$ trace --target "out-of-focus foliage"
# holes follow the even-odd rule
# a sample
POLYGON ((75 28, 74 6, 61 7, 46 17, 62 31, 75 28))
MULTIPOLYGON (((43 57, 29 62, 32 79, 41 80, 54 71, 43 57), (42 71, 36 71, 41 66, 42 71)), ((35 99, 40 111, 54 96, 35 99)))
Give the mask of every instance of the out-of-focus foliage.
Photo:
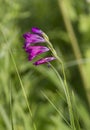
MULTIPOLYGON (((72 98, 72 101, 74 109, 74 113, 76 116, 76 122, 79 122, 80 126, 82 130, 90 130, 90 122, 89 109, 87 100, 86 95, 88 95, 88 100, 90 97, 90 83, 89 85, 90 77, 90 33, 90 0, 65 0, 65 4, 67 8, 68 12, 68 16, 73 26, 75 34, 77 38, 79 45, 81 53, 83 57, 82 61, 80 63, 84 65, 84 70, 86 75, 86 79, 88 84, 86 91, 87 92, 83 91, 84 86, 82 81, 77 67, 80 62, 76 61, 65 26, 60 8, 58 4, 58 0, 0 0, 0 130, 11 130, 11 121, 10 100, 11 90, 12 92, 12 101, 13 99, 12 110, 13 122, 15 130, 33 130, 32 119, 29 114, 29 113, 23 94, 17 74, 8 49, 11 49, 20 75, 25 89, 32 112, 33 116, 33 121, 36 124, 37 130, 70 130, 70 128, 60 114, 61 113, 69 123, 69 117, 68 112, 67 105, 64 93, 58 79, 56 75, 51 68, 48 68, 47 65, 42 65, 38 67, 33 67, 32 62, 28 62, 27 57, 24 52, 22 48, 24 42, 22 36, 24 32, 30 31, 32 26, 36 26, 42 29, 49 37, 59 56, 64 60, 66 69, 67 79, 69 86, 71 91, 74 91, 75 103, 72 98), (43 91, 60 112, 58 113, 54 106, 46 99, 42 93, 43 91)), ((61 73, 60 65, 55 61, 53 64, 57 70, 61 73)))

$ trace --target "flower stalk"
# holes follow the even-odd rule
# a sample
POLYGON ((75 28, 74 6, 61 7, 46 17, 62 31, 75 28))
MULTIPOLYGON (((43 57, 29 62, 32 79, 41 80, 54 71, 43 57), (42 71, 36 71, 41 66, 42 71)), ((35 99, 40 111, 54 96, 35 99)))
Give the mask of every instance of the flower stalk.
POLYGON ((61 59, 59 58, 56 52, 56 51, 53 46, 48 37, 44 32, 43 35, 43 36, 46 42, 47 43, 49 43, 47 45, 48 47, 51 51, 53 55, 59 62, 60 63, 62 63, 61 59))
MULTIPOLYGON (((63 61, 61 60, 57 54, 56 50, 54 49, 52 44, 49 40, 48 36, 45 35, 47 34, 43 34, 44 39, 45 39, 48 44, 47 47, 48 45, 48 47, 51 51, 53 55, 61 65, 62 67, 62 71, 64 78, 64 83, 63 87, 66 97, 68 105, 69 112, 70 116, 71 128, 72 126, 73 130, 75 130, 74 116, 73 114, 72 105, 71 101, 70 94, 67 83, 66 78, 66 74, 65 73, 63 61)), ((59 77, 59 79, 61 79, 60 76, 59 77)), ((59 74, 57 71, 58 76, 59 74)))
POLYGON ((61 60, 57 54, 57 53, 53 46, 48 37, 43 31, 39 29, 34 27, 34 28, 31 29, 32 33, 27 33, 23 35, 25 39, 25 43, 24 47, 25 51, 29 53, 29 61, 30 61, 34 58, 40 54, 45 52, 49 50, 51 51, 52 55, 52 56, 39 59, 39 60, 33 63, 34 65, 38 65, 42 64, 47 63, 55 59, 57 59, 57 61, 61 64, 62 68, 62 72, 64 77, 64 83, 60 75, 56 69, 54 69, 59 79, 62 84, 65 94, 68 106, 69 112, 70 117, 71 127, 73 130, 77 130, 75 128, 74 117, 72 107, 71 99, 69 90, 66 79, 66 75, 65 73, 63 61, 61 60), (46 42, 47 47, 43 46, 34 46, 32 45, 40 42, 40 43, 42 42, 46 42))

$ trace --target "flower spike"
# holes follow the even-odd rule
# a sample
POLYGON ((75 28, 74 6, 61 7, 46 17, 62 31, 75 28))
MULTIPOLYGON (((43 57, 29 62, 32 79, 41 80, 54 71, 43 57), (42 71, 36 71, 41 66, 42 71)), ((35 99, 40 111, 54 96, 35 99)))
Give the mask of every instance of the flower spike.
MULTIPOLYGON (((47 35, 41 30, 39 28, 33 27, 31 30, 32 33, 28 32, 23 35, 23 36, 25 40, 24 46, 23 47, 28 54, 29 55, 28 58, 29 61, 33 60, 34 58, 40 54, 44 53, 45 52, 49 51, 49 48, 48 48, 44 46, 39 46, 41 45, 37 46, 34 44, 38 43, 36 44, 41 43, 45 43, 43 42, 49 43, 47 42, 48 38, 47 35)), ((46 58, 42 58, 35 62, 33 64, 37 66, 38 65, 42 64, 47 63, 57 58, 53 57, 44 57, 46 58)))

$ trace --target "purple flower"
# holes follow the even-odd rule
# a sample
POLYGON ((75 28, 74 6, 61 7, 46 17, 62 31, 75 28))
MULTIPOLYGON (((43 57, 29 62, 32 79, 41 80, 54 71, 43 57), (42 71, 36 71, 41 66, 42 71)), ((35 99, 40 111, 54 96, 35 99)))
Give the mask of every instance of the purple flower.
POLYGON ((43 31, 36 27, 33 27, 31 30, 33 33, 38 34, 42 36, 43 32, 43 31))
POLYGON ((39 59, 39 60, 33 63, 33 64, 37 66, 38 65, 50 62, 51 61, 57 59, 54 57, 47 57, 45 58, 39 59))
MULTIPOLYGON (((44 53, 45 52, 49 51, 49 48, 48 48, 44 46, 36 46, 34 45, 33 47, 33 44, 46 42, 46 41, 43 36, 43 34, 44 32, 38 28, 34 27, 31 29, 31 32, 33 33, 28 32, 23 35, 23 36, 25 40, 24 46, 23 47, 25 50, 29 55, 28 59, 29 57, 29 61, 33 60, 34 58, 40 54, 44 53)), ((37 65, 38 65, 42 64, 47 63, 57 58, 53 57, 47 57, 45 58, 40 59, 32 64, 37 65)))
POLYGON ((49 51, 49 49, 47 47, 43 46, 28 46, 30 47, 26 48, 26 51, 29 55, 29 59, 30 61, 38 55, 43 53, 47 51, 49 51))
POLYGON ((26 48, 30 45, 36 43, 46 42, 45 41, 45 39, 41 36, 40 36, 37 34, 32 34, 28 32, 26 33, 22 36, 26 39, 25 40, 24 48, 26 48))

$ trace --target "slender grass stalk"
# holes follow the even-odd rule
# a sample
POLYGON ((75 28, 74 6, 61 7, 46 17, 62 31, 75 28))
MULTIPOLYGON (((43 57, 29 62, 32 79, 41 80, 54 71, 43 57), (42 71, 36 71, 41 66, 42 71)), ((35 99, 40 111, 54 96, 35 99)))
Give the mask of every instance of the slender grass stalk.
POLYGON ((11 129, 14 130, 13 118, 12 105, 12 91, 11 80, 10 83, 10 107, 11 119, 11 129))
MULTIPOLYGON (((1 102, 0 105, 0 120, 1 118, 4 122, 5 127, 6 125, 7 130, 11 130, 11 123, 7 114, 4 106, 1 105, 1 102)), ((1 127, 1 121, 0 123, 0 129, 1 127)))
MULTIPOLYGON (((56 74, 59 79, 62 86, 64 90, 67 101, 69 112, 71 125, 71 128, 75 130, 74 117, 72 107, 70 96, 67 84, 65 76, 64 79, 65 78, 63 83, 63 81, 60 75, 56 69, 55 68, 55 67, 50 64, 50 65, 56 74), (66 85, 66 86, 65 87, 65 85, 66 85)), ((65 75, 65 73, 63 74, 65 75)))
MULTIPOLYGON (((30 116, 32 120, 34 130, 37 130, 36 125, 33 121, 33 117, 31 109, 29 105, 28 99, 25 91, 24 86, 21 79, 17 66, 15 61, 14 58, 13 54, 10 48, 8 48, 9 52, 11 57, 16 71, 20 84, 21 88, 23 92, 24 97, 29 111, 30 116)), ((4 37, 6 45, 8 46, 7 40, 5 36, 3 30, 2 33, 4 37)))
POLYGON ((57 54, 57 53, 53 47, 51 41, 50 43, 49 39, 46 34, 43 34, 43 36, 45 39, 48 45, 47 44, 48 47, 51 51, 53 55, 61 65, 62 67, 62 71, 64 78, 64 83, 62 80, 57 70, 52 66, 53 69, 56 73, 59 79, 62 84, 62 86, 64 90, 67 101, 68 107, 70 118, 71 128, 74 130, 76 130, 75 126, 74 117, 73 110, 72 109, 72 105, 70 97, 70 93, 68 87, 66 79, 66 75, 64 69, 63 61, 61 60, 57 54))
MULTIPOLYGON (((82 59, 82 55, 80 51, 79 44, 78 46, 78 41, 75 35, 71 22, 68 16, 66 7, 65 6, 65 1, 63 0, 58 0, 58 3, 62 14, 63 18, 66 28, 67 31, 71 42, 70 42, 75 56, 76 60, 78 60, 82 59)), ((85 96, 85 99, 87 103, 88 108, 90 109, 89 100, 89 98, 86 93, 86 90, 88 86, 88 83, 85 76, 85 72, 83 66, 83 64, 78 64, 78 66, 77 66, 80 73, 80 74, 82 81, 82 82, 84 86, 82 86, 83 88, 83 92, 85 96)))
POLYGON ((48 101, 53 107, 56 111, 58 114, 59 112, 59 114, 67 124, 70 128, 71 127, 69 123, 65 118, 60 111, 49 98, 42 90, 41 92, 48 101))
POLYGON ((73 90, 72 93, 72 100, 74 108, 74 112, 75 110, 74 114, 75 120, 77 122, 75 122, 78 130, 81 130, 79 122, 79 116, 77 111, 76 100, 73 90))
MULTIPOLYGON (((33 121, 33 117, 31 109, 29 105, 28 99, 23 85, 21 78, 19 74, 18 69, 15 62, 12 52, 10 51, 13 63, 17 74, 18 78, 20 82, 20 83, 23 93, 25 99, 29 112, 32 119, 33 121)), ((33 122, 32 121, 34 129, 35 130, 37 130, 36 127, 35 123, 33 122)))

